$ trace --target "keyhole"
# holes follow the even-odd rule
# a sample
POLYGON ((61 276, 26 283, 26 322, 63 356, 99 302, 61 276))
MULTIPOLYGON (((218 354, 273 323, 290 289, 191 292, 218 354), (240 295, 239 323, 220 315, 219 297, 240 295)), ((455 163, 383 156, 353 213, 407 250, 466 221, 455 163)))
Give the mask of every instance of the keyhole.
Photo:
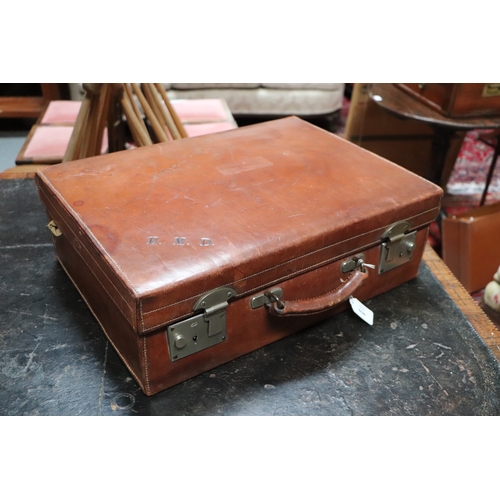
POLYGON ((197 342, 198 336, 196 335, 192 337, 193 342, 196 344, 197 342))

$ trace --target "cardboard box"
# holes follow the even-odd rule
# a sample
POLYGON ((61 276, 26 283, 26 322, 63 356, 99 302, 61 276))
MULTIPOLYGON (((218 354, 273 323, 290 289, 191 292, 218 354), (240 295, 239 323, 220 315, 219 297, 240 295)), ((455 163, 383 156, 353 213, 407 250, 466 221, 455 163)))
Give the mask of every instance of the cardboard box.
POLYGON ((443 220, 442 229, 443 260, 469 293, 483 289, 491 281, 500 264, 500 202, 492 205, 484 206, 456 216, 449 217, 443 220))

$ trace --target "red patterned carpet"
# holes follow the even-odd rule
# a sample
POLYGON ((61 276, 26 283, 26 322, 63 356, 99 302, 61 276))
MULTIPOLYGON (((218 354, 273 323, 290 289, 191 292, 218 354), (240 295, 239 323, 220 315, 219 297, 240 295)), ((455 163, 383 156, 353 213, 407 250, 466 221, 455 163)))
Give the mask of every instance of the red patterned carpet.
MULTIPOLYGON (((447 186, 445 202, 446 207, 468 206, 475 207, 479 204, 493 156, 495 143, 497 138, 493 135, 493 131, 484 131, 474 130, 467 133, 447 186)), ((485 205, 500 201, 500 157, 497 162, 489 188, 485 205)))

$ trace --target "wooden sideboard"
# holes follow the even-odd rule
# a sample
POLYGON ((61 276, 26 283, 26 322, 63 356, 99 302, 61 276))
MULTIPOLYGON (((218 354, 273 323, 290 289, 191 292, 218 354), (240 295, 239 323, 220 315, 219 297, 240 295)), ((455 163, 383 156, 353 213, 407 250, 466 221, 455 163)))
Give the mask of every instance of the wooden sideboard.
MULTIPOLYGON (((64 97, 65 89, 65 84, 50 83, 35 84, 40 86, 40 92, 35 93, 38 95, 9 95, 2 95, 0 92, 0 118, 38 118, 39 115, 46 103, 52 100, 58 100, 64 97)), ((13 87, 17 84, 9 84, 13 87)))

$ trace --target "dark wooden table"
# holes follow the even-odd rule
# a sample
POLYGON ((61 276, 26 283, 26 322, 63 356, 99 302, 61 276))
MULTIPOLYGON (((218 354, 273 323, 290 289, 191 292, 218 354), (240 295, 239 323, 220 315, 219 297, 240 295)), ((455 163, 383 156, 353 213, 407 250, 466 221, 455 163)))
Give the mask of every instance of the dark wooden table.
POLYGON ((500 364, 497 359, 500 334, 431 249, 427 249, 418 278, 366 302, 375 314, 374 326, 368 326, 348 311, 312 327, 151 397, 144 395, 106 339, 98 324, 55 258, 43 207, 38 199, 33 179, 0 179, 0 415, 500 415, 500 364))
POLYGON ((389 112, 401 118, 416 120, 428 124, 433 130, 433 144, 431 156, 431 174, 429 180, 444 187, 447 181, 443 176, 450 173, 444 173, 444 167, 451 140, 457 133, 469 131, 475 129, 500 129, 500 116, 492 117, 458 118, 448 118, 408 94, 393 84, 373 84, 370 89, 370 97, 378 105, 389 112))

